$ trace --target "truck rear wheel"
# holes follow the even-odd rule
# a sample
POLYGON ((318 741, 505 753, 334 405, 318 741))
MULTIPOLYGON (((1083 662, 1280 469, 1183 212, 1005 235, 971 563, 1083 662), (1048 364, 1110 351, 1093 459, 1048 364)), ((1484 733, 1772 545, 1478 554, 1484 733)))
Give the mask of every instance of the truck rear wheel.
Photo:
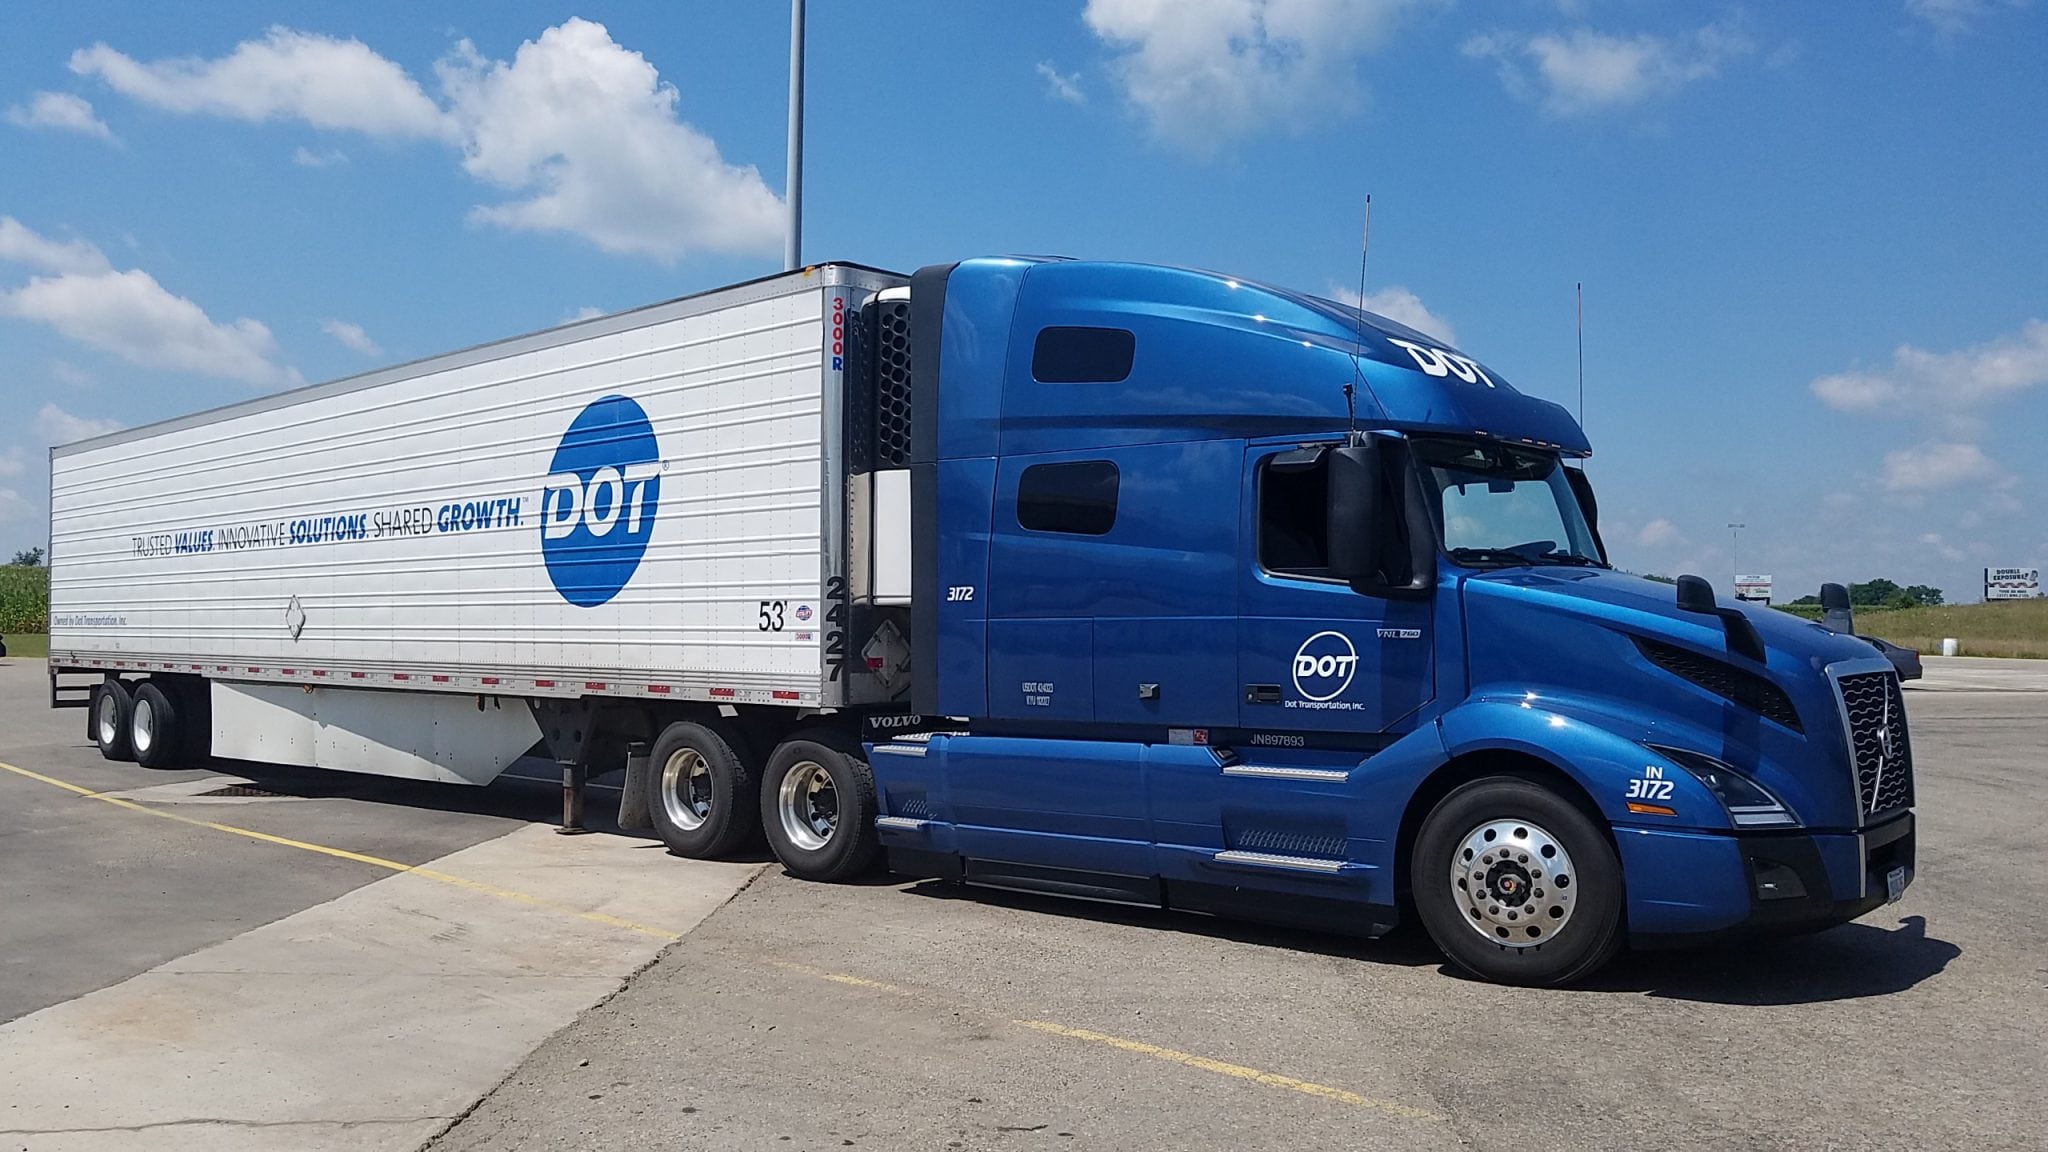
POLYGON ((89 712, 91 736, 104 758, 114 761, 127 761, 133 759, 130 731, 133 698, 127 686, 119 679, 108 679, 93 687, 89 712))
POLYGON ((829 735, 811 733, 783 741, 770 758, 761 793, 761 821, 773 853, 789 872, 805 879, 831 882, 848 879, 870 868, 880 848, 874 825, 877 808, 872 773, 864 758, 829 735))
POLYGON ((130 744, 136 761, 144 767, 155 769, 174 767, 182 760, 186 745, 186 736, 181 721, 182 711, 170 694, 153 682, 145 682, 135 690, 130 710, 130 744))
POLYGON ((1531 779, 1496 775, 1467 783, 1441 800, 1421 825, 1411 860, 1410 883, 1418 915, 1435 943, 1455 964, 1484 979, 1511 985, 1556 986, 1580 980, 1608 962, 1622 944, 1623 892, 1618 859, 1600 826, 1573 803, 1531 779))
POLYGON ((677 722, 664 729, 651 750, 647 785, 650 791, 648 807, 656 831, 674 854, 696 858, 721 856, 741 846, 754 834, 758 817, 755 777, 751 768, 716 730, 696 723, 677 722))

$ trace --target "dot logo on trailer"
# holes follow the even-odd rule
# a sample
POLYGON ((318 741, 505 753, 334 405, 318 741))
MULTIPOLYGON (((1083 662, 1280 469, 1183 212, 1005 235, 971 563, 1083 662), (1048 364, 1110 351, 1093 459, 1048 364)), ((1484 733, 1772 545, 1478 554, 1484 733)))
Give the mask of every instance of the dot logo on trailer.
POLYGON ((1324 631, 1310 636, 1298 649, 1292 665, 1292 678, 1295 689, 1306 700, 1318 703, 1333 700, 1348 689, 1355 673, 1358 658, 1352 642, 1342 632, 1324 631))
POLYGON ((567 602, 584 607, 600 606, 615 598, 635 574, 650 541, 659 505, 661 460, 653 428, 643 409, 627 396, 609 395, 592 402, 572 422, 555 451, 542 495, 540 520, 543 555, 552 584, 567 602))

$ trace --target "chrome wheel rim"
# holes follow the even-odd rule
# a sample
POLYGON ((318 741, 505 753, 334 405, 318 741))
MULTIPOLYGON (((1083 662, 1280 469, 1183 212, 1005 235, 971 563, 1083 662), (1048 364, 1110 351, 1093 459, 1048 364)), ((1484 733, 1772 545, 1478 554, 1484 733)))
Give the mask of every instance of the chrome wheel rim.
POLYGON ((137 698, 132 707, 131 744, 134 751, 138 754, 147 753, 153 743, 154 713, 153 705, 145 698, 137 698))
POLYGON ((711 776, 708 764, 702 754, 694 749, 684 748, 672 754, 664 764, 662 780, 662 798, 665 815, 672 824, 686 831, 694 830, 702 826, 712 808, 711 776))
POLYGON ((1461 918, 1486 940, 1500 948, 1518 951, 1540 946, 1559 936, 1571 919, 1579 889, 1577 872, 1562 842, 1541 826, 1524 820, 1493 820, 1475 827, 1462 838, 1449 867, 1450 891, 1461 918))
POLYGON ((117 702, 110 690, 101 694, 96 711, 96 724, 100 745, 110 747, 116 743, 118 738, 118 713, 117 702))
POLYGON ((826 846, 834 834, 839 818, 839 805, 836 788, 828 771, 817 762, 805 761, 789 767, 778 786, 778 811, 784 836, 798 848, 807 851, 816 851, 826 846))

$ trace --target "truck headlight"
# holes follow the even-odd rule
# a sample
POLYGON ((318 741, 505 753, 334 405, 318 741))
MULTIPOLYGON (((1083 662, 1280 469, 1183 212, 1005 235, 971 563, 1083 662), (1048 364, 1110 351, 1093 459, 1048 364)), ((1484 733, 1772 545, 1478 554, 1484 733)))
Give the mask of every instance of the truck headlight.
POLYGON ((1681 767, 1698 780, 1722 802, 1736 827, 1744 828, 1797 826, 1798 820, 1783 803, 1765 788, 1722 761, 1700 753, 1666 746, 1648 745, 1655 752, 1681 767))

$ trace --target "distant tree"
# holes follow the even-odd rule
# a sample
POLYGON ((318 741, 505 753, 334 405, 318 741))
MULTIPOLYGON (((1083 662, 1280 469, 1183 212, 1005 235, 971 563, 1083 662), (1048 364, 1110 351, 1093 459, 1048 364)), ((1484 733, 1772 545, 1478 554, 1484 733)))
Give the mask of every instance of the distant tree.
POLYGON ((1676 584, 1675 578, 1660 574, 1652 573, 1644 573, 1642 578, 1655 582, 1666 584, 1676 584))
POLYGON ((1808 595, 1797 598, 1788 603, 1793 606, 1819 606, 1821 602, 1817 595, 1808 595))
POLYGON ((41 567, 44 557, 44 550, 40 547, 36 547, 17 552, 9 563, 14 566, 33 567, 41 567))
POLYGON ((1903 593, 1918 606, 1939 606, 1945 603, 1944 594, 1941 589, 1923 585, 1914 585, 1906 588, 1903 593))
POLYGON ((1904 591, 1894 582, 1881 577, 1864 583, 1851 583, 1848 587, 1851 605, 1855 607, 1890 607, 1890 602, 1904 591))

